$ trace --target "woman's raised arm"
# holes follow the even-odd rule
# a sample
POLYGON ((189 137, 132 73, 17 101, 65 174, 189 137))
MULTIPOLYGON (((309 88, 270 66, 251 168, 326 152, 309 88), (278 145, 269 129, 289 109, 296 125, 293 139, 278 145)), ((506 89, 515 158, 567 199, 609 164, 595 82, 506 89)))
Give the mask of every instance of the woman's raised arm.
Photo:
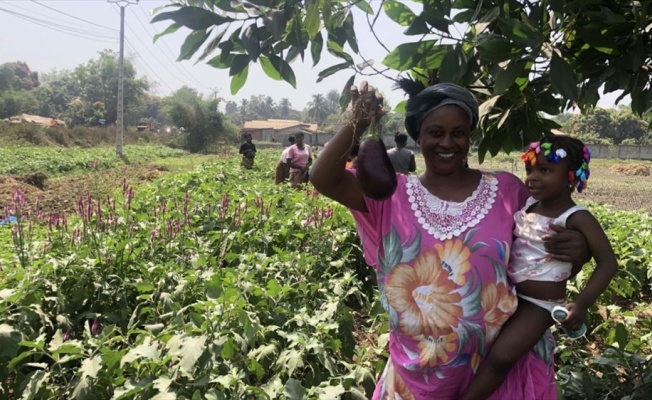
POLYGON ((352 85, 352 113, 351 118, 328 143, 313 164, 310 180, 314 187, 322 194, 340 203, 349 208, 366 212, 367 208, 361 191, 355 177, 352 173, 345 170, 348 153, 374 119, 378 121, 386 112, 382 109, 383 97, 377 92, 370 90, 367 83, 362 81, 359 89, 352 85))

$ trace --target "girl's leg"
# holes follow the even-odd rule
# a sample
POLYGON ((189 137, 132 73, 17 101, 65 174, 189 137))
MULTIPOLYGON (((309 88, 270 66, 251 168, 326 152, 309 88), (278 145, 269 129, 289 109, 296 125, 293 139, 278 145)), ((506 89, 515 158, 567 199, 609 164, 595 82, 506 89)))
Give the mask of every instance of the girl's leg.
POLYGON ((519 297, 519 302, 517 310, 503 326, 486 357, 482 362, 467 391, 459 400, 478 400, 488 398, 504 381, 512 367, 529 351, 533 348, 553 322, 550 312, 519 297))

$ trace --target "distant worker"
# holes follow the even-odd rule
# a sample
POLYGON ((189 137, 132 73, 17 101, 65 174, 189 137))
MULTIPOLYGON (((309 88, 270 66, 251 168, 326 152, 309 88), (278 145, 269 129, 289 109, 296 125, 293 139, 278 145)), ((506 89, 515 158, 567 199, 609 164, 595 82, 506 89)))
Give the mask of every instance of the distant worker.
POLYGON ((278 184, 282 183, 288 180, 290 175, 289 168, 287 161, 287 156, 291 146, 295 144, 296 138, 291 134, 288 139, 290 146, 286 147, 282 152, 280 159, 276 167, 275 174, 275 183, 278 184))
POLYGON ((394 168, 397 173, 407 174, 416 171, 416 165, 414 152, 406 148, 408 136, 405 134, 397 132, 394 139, 397 146, 387 151, 390 160, 394 168))
POLYGON ((57 122, 55 118, 53 116, 50 121, 50 127, 55 127, 57 124, 57 122))
POLYGON ((308 182, 309 176, 309 169, 312 164, 312 152, 310 146, 304 143, 304 135, 301 131, 295 134, 296 143, 291 146, 288 152, 286 162, 289 167, 290 173, 290 180, 293 187, 298 188, 304 183, 308 182))
POLYGON ((254 160, 256 153, 256 148, 252 141, 252 135, 247 133, 243 135, 245 142, 241 145, 238 153, 242 155, 241 166, 247 169, 252 169, 254 165, 254 160))

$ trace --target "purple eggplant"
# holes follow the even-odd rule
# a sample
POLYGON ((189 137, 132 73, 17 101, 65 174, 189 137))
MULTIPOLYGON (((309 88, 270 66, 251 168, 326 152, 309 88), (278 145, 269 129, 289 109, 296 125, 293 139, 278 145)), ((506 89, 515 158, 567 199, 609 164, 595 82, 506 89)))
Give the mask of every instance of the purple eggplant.
POLYGON ((375 138, 371 138, 364 141, 360 147, 357 158, 357 172, 356 177, 360 188, 365 196, 371 199, 378 200, 384 200, 390 198, 395 192, 397 185, 397 179, 395 171, 388 156, 386 148, 382 140, 375 138))

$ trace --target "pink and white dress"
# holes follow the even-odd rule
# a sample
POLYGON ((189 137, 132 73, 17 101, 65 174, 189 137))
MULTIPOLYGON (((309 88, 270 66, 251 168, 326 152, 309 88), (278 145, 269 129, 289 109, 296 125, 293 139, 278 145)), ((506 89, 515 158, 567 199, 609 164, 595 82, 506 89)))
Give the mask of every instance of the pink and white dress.
MULTIPOLYGON (((523 183, 512 174, 483 172, 478 187, 466 201, 459 203, 440 200, 425 189, 416 176, 398 175, 398 186, 393 196, 385 201, 365 200, 369 212, 352 211, 362 243, 366 262, 376 270, 381 303, 388 313, 390 322, 389 343, 390 358, 377 384, 373 399, 454 400, 465 392, 481 360, 487 353, 502 326, 517 308, 517 296, 507 273, 514 223, 513 216, 525 203, 527 191, 523 183)), ((493 395, 491 399, 556 399, 553 359, 554 340, 549 332, 511 371, 504 383, 493 395)))

